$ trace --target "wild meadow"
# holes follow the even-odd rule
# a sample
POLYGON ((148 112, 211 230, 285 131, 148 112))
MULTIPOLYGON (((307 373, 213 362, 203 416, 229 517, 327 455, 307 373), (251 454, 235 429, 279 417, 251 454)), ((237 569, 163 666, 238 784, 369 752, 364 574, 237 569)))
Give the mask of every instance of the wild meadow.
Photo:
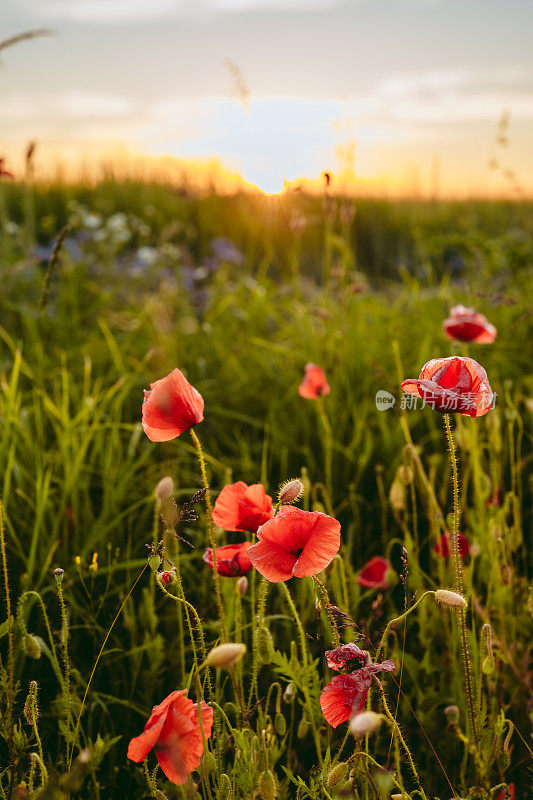
POLYGON ((162 185, 106 181, 94 187, 40 186, 3 179, 0 185, 0 517, 0 800, 179 798, 218 800, 437 798, 530 798, 532 769, 531 417, 533 401, 531 370, 533 226, 532 204, 355 201, 330 194, 197 196, 162 185))

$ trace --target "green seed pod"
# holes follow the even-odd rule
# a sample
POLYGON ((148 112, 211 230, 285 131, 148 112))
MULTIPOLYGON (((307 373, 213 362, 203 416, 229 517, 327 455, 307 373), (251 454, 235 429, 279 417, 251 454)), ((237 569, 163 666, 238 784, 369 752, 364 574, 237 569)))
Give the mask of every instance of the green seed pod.
POLYGON ((154 554, 148 559, 148 563, 152 571, 152 572, 156 573, 158 570, 161 563, 161 558, 158 554, 154 554))
POLYGON ((283 698, 286 703, 291 704, 294 702, 297 692, 297 687, 293 682, 289 682, 286 687, 283 694, 283 698))
POLYGON ((259 656, 262 663, 266 665, 270 664, 272 660, 272 652, 274 649, 274 645, 272 635, 267 627, 262 626, 259 633, 259 656))
POLYGON ((510 764, 510 757, 508 751, 502 751, 498 756, 497 760, 499 769, 503 772, 507 770, 510 764))
POLYGON ((302 740, 307 734, 309 728, 309 724, 306 718, 302 717, 298 726, 297 731, 297 737, 302 740))
POLYGON ((211 752, 206 751, 203 756, 202 762, 204 770, 206 774, 211 774, 215 772, 217 767, 215 758, 211 752))
POLYGON ((28 656, 34 659, 39 659, 41 655, 42 650, 41 645, 37 637, 32 634, 26 634, 24 638, 24 645, 26 652, 28 656))
POLYGON ((262 800, 275 800, 277 795, 275 781, 272 773, 269 769, 261 773, 259 781, 259 789, 261 794, 262 800))
POLYGON ((23 712, 25 718, 28 723, 32 725, 34 717, 37 717, 38 713, 37 704, 37 697, 38 685, 36 681, 31 681, 29 685, 29 690, 26 699, 23 712))
POLYGON ((287 727, 285 718, 281 712, 275 713, 274 725, 276 732, 279 736, 284 736, 286 732, 287 727))
POLYGON ((332 788, 345 779, 348 770, 348 766, 345 762, 340 762, 331 770, 328 776, 327 783, 328 788, 332 788))
POLYGON ((218 796, 226 798, 229 800, 233 797, 233 794, 230 779, 226 773, 221 773, 220 780, 218 786, 219 795, 218 796))
POLYGON ((484 675, 490 675, 494 672, 495 668, 495 658, 491 655, 487 655, 482 664, 482 671, 484 675))

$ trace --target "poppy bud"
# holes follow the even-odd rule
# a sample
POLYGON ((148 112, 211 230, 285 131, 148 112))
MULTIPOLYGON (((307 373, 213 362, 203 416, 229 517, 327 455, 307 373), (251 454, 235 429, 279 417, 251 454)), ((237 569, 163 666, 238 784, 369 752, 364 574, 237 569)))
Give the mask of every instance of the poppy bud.
POLYGON ((34 680, 30 682, 28 694, 25 703, 23 713, 28 724, 32 724, 38 713, 37 704, 37 696, 38 684, 34 680))
POLYGON ((381 725, 382 719, 380 715, 372 711, 364 711, 352 717, 350 724, 350 733, 356 738, 361 738, 367 735, 371 735, 377 731, 381 725))
POLYGON ((161 563, 161 557, 157 554, 155 553, 149 557, 148 562, 149 565, 151 569, 154 573, 156 573, 161 563))
POLYGON ((509 767, 510 763, 510 757, 508 751, 502 751, 498 756, 497 760, 499 769, 503 772, 509 767))
POLYGON ((246 645, 241 643, 227 643, 214 647, 207 656, 207 665, 217 668, 227 668, 233 666, 242 658, 246 651, 246 645))
POLYGON ((160 514, 167 529, 172 529, 175 525, 178 519, 178 514, 176 504, 173 497, 168 496, 160 499, 160 514))
POLYGON ((330 789, 334 787, 343 780, 345 779, 348 770, 348 766, 345 762, 340 762, 331 770, 328 776, 327 781, 327 785, 330 789))
POLYGON ((285 718, 281 712, 277 712, 274 719, 274 725, 276 732, 279 736, 284 736, 286 732, 286 722, 285 718))
POLYGON ((212 753, 208 751, 206 751, 203 756, 202 760, 203 768, 206 774, 213 774, 216 770, 216 761, 212 753))
POLYGON ((163 500, 168 498, 172 496, 174 490, 173 481, 170 476, 166 476, 160 480, 156 487, 155 491, 155 495, 159 500, 163 500))
POLYGON ((462 608, 467 607, 467 600, 460 594, 450 590, 439 589, 435 591, 435 599, 440 603, 449 607, 462 608))
POLYGON ((297 737, 302 740, 307 734, 309 728, 309 724, 306 718, 303 716, 299 723, 297 730, 297 737))
POLYGON ((42 648, 38 638, 32 634, 26 634, 24 638, 24 645, 27 655, 36 660, 40 658, 42 650, 42 648))
POLYGON ((303 496, 305 489, 304 485, 300 479, 292 479, 281 484, 278 490, 278 501, 282 504, 290 504, 298 500, 303 496))
POLYGON ((399 467, 397 475, 404 484, 409 484, 413 481, 414 477, 414 470, 412 466, 403 465, 399 467))
POLYGON ((287 685, 283 694, 283 698, 286 703, 291 704, 294 702, 297 692, 296 686, 293 682, 287 683, 287 685))
POLYGON ((444 713, 449 723, 456 726, 459 722, 460 716, 459 708, 455 705, 450 705, 444 708, 444 713))
POLYGON ((389 493, 389 501, 392 507, 396 511, 402 511, 405 507, 405 486, 403 482, 397 478, 395 478, 391 486, 389 493))
POLYGON ((494 672, 495 668, 495 658, 491 655, 487 655, 482 664, 482 672, 486 675, 490 675, 494 672))
POLYGON ((64 570, 61 568, 55 568, 54 573, 55 579, 58 586, 61 585, 63 578, 64 574, 64 570))
POLYGON ((220 780, 218 785, 219 793, 220 797, 228 798, 228 800, 232 797, 232 789, 230 779, 226 773, 221 773, 220 780))
POLYGON ((261 775, 259 781, 259 789, 263 800, 275 800, 277 794, 275 782, 274 778, 270 770, 265 770, 261 775))
POLYGON ((238 579, 237 584, 240 595, 244 595, 246 592, 248 588, 248 579, 245 577, 247 576, 243 576, 238 579))
POLYGON ((270 664, 272 660, 272 652, 274 649, 273 639, 269 629, 264 626, 262 626, 259 633, 259 656, 262 663, 266 665, 270 664))
POLYGON ((169 570, 158 573, 158 575, 161 581, 167 584, 168 584, 172 583, 175 579, 176 576, 174 571, 167 571, 169 570))

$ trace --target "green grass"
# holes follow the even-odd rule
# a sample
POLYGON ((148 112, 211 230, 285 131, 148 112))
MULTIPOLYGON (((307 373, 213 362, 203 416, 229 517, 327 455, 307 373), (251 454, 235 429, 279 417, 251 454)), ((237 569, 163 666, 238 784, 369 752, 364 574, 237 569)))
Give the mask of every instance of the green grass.
MULTIPOLYGON (((429 409, 408 411, 376 411, 375 393, 382 388, 398 396, 401 378, 415 377, 429 358, 457 353, 472 356, 486 368, 498 404, 485 418, 457 418, 464 534, 479 550, 466 567, 470 639, 484 757, 476 764, 442 713, 452 703, 461 709, 460 727, 468 736, 458 636, 454 616, 425 601, 407 619, 404 639, 401 627, 388 641, 387 656, 404 665, 397 718, 413 753, 427 797, 450 797, 451 790, 422 731, 422 725, 460 797, 483 797, 503 780, 515 782, 517 797, 527 797, 530 670, 531 616, 527 608, 532 486, 525 480, 531 461, 531 317, 529 306, 533 241, 531 205, 357 202, 353 223, 331 215, 320 199, 294 195, 275 200, 248 196, 191 198, 163 186, 107 184, 91 189, 62 186, 29 188, 3 183, 0 201, 2 291, 0 325, 0 467, 12 606, 24 591, 38 592, 49 612, 53 642, 49 641, 37 595, 28 595, 15 620, 15 718, 21 717, 30 679, 39 681, 40 732, 49 773, 65 774, 64 684, 61 660, 61 623, 53 568, 63 567, 69 630, 72 708, 76 717, 94 661, 111 622, 147 559, 146 544, 163 537, 163 528, 154 515, 154 487, 163 475, 173 475, 178 506, 202 486, 193 446, 187 434, 168 444, 152 445, 140 428, 142 389, 178 365, 205 399, 205 421, 196 428, 206 450, 212 496, 229 481, 263 482, 272 495, 282 480, 304 474, 309 487, 303 507, 331 509, 342 525, 342 558, 327 573, 330 598, 366 632, 365 647, 375 647, 388 620, 403 612, 402 584, 381 594, 361 590, 354 578, 370 555, 387 555, 399 572, 402 545, 409 555, 409 594, 453 585, 453 567, 433 553, 439 525, 427 488, 431 486, 444 515, 451 513, 451 476, 441 417, 429 409), (477 306, 499 330, 493 346, 457 345, 446 340, 440 324, 453 303, 477 306), (322 364, 332 389, 324 404, 333 435, 329 443, 314 403, 297 396, 305 362, 322 364), (44 310, 38 311, 47 262, 34 248, 48 243, 68 220, 80 253, 61 252, 44 310), (245 260, 195 272, 212 256, 212 237, 229 237, 245 260), (415 467, 415 480, 404 485, 404 506, 393 508, 387 496, 401 466, 415 467), (490 621, 497 668, 478 681, 484 657, 481 626, 490 621), (41 658, 30 659, 23 629, 41 637, 41 658), (517 727, 507 756, 501 755, 506 731, 500 713, 517 727), (332 497, 324 491, 325 453, 332 449, 332 497), (296 210, 308 219, 302 234, 290 229, 296 210), (137 247, 150 247, 149 263, 133 264, 137 247), (485 503, 498 487, 504 495, 501 509, 485 503), (422 476, 406 437, 406 424, 421 460, 422 476), (123 222, 105 222, 120 211, 123 222), (101 215, 96 228, 88 212, 101 215)), ((70 792, 86 797, 148 796, 141 769, 124 758, 129 739, 141 732, 153 704, 191 680, 192 652, 183 614, 158 590, 148 570, 123 608, 93 679, 75 748, 93 748, 83 784, 70 792)), ((266 766, 274 770, 281 797, 297 797, 283 765, 305 781, 300 796, 324 797, 311 733, 296 739, 304 698, 280 706, 290 734, 278 736, 272 728, 274 705, 265 709, 267 688, 277 679, 286 686, 293 625, 281 591, 273 586, 265 618, 279 653, 259 670, 260 705, 247 728, 237 722, 215 772, 199 786, 200 797, 223 797, 221 770, 227 772, 236 799, 251 797, 266 766)), ((209 570, 201 559, 207 541, 203 519, 179 532, 194 545, 178 547, 184 591, 202 619, 208 648, 220 635, 209 570)), ((242 623, 233 580, 221 580, 228 627, 248 644, 242 679, 248 688, 253 654, 255 578, 242 599, 242 623)), ((318 660, 309 684, 322 746, 335 753, 344 735, 324 725, 317 695, 331 677, 320 656, 331 644, 331 629, 322 615, 322 641, 308 640, 310 655, 318 660)), ((292 580, 289 586, 307 633, 319 634, 311 580, 292 580)), ((15 783, 28 779, 29 753, 37 749, 31 726, 22 722, 15 783)), ((380 764, 395 768, 385 728, 369 750, 380 764)), ((220 674, 214 687, 219 704, 235 700, 230 681, 220 674)), ((360 798, 376 796, 365 768, 356 780, 360 798)), ((9 732, 0 726, 0 773, 9 760, 9 732)), ((2 664, 7 664, 7 631, 0 627, 2 664)), ((385 678, 391 709, 395 710, 397 689, 385 678)), ((159 784, 169 798, 182 795, 163 779, 159 784)), ((1 708, 10 691, 5 676, 0 683, 1 708)), ((403 755, 405 786, 415 787, 403 755)), ((221 544, 244 538, 221 533, 221 544)), ((172 561, 177 548, 165 537, 172 561)))

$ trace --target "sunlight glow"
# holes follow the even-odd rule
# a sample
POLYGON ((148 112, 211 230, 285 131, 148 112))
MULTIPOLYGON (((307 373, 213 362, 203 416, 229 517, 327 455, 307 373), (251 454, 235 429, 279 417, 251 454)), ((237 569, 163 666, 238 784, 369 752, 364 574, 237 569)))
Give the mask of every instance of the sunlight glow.
POLYGON ((253 182, 262 193, 266 195, 277 195, 282 193, 285 188, 285 182, 282 175, 276 172, 270 172, 261 176, 261 178, 253 182))

